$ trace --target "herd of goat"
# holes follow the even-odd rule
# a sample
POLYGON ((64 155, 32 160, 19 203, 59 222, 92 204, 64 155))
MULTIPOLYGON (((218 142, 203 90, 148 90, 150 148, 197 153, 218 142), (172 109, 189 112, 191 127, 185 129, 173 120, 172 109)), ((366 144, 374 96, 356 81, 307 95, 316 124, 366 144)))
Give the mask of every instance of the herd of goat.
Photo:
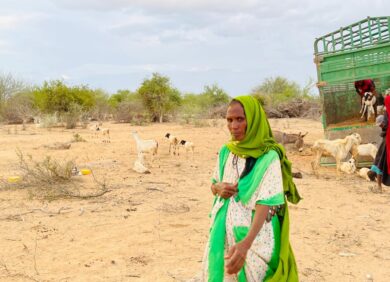
MULTIPOLYGON (((352 133, 344 138, 332 140, 322 139, 316 140, 311 148, 314 155, 314 159, 311 163, 312 168, 316 176, 318 176, 318 170, 320 163, 322 157, 331 157, 335 158, 337 175, 339 176, 341 171, 342 172, 349 174, 355 173, 358 165, 358 157, 368 156, 375 159, 378 150, 376 145, 371 143, 361 144, 361 136, 357 133, 352 133), (344 161, 350 154, 351 158, 347 161, 344 161)), ((278 131, 274 131, 274 136, 276 141, 284 145, 289 143, 293 143, 298 151, 302 152, 304 143, 303 137, 307 135, 307 133, 303 134, 289 134, 278 131)), ((358 175, 368 180, 369 180, 367 173, 369 169, 367 168, 363 168, 358 171, 358 175)))
MULTIPOLYGON (((337 175, 339 176, 341 172, 349 174, 355 173, 358 165, 357 161, 359 156, 369 156, 374 159, 378 149, 373 143, 361 144, 362 138, 358 133, 354 133, 342 139, 329 140, 325 139, 316 140, 311 148, 314 158, 311 164, 314 174, 318 176, 318 170, 322 156, 323 157, 329 156, 335 158, 337 175), (347 161, 344 160, 350 155, 352 157, 347 161)), ((155 139, 142 139, 136 131, 131 132, 136 143, 137 153, 137 159, 135 165, 141 171, 147 171, 144 160, 146 154, 151 155, 152 162, 157 153, 159 144, 155 139)), ((290 133, 274 130, 273 133, 275 140, 282 145, 291 144, 301 153, 304 148, 304 138, 308 133, 302 134, 300 131, 298 134, 290 133)), ((195 146, 193 142, 182 140, 168 132, 165 136, 169 145, 169 155, 179 155, 179 148, 183 147, 187 154, 191 153, 194 157, 195 146)), ((108 128, 102 128, 101 125, 95 124, 89 128, 94 132, 94 136, 103 136, 103 142, 110 142, 110 132, 108 128)), ((368 168, 363 168, 357 173, 363 178, 368 179, 367 174, 368 168)))

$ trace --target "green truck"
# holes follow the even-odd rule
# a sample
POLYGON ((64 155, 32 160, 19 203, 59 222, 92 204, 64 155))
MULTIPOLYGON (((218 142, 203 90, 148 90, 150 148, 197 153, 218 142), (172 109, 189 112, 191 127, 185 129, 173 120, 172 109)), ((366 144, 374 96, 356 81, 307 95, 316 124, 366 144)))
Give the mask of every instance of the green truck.
POLYGON ((347 135, 357 131, 362 137, 362 143, 377 142, 379 145, 380 139, 379 135, 380 129, 375 126, 375 121, 362 122, 360 118, 360 98, 355 89, 354 82, 359 80, 372 79, 375 83, 378 94, 384 93, 390 86, 390 16, 385 17, 369 17, 363 20, 337 30, 316 39, 314 45, 314 62, 317 68, 317 85, 319 90, 323 108, 322 121, 326 139, 343 138, 347 135))

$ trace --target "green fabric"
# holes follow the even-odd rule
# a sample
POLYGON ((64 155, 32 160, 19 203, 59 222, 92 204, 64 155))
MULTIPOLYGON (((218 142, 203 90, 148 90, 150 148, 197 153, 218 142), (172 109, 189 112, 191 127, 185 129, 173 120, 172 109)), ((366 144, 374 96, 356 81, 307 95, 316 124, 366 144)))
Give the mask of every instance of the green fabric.
POLYGON ((267 199, 261 200, 259 200, 255 203, 257 204, 269 206, 272 206, 283 205, 285 202, 283 193, 279 193, 267 199))
MULTIPOLYGON (((256 161, 255 165, 249 174, 242 178, 238 182, 238 192, 235 198, 236 202, 240 200, 243 204, 247 204, 256 190, 263 177, 263 175, 269 166, 274 160, 278 159, 278 154, 272 150, 259 157, 256 161)), ((223 176, 225 164, 230 152, 230 151, 226 145, 223 145, 219 153, 219 171, 220 179, 223 179, 223 176)), ((282 198, 282 202, 280 204, 284 204, 284 198, 282 198)))
POLYGON ((229 141, 226 145, 232 153, 244 158, 250 157, 258 158, 262 155, 271 150, 277 151, 281 164, 284 192, 288 200, 292 203, 297 204, 301 198, 292 179, 291 166, 291 162, 289 162, 286 156, 284 147, 276 142, 273 138, 273 136, 267 117, 258 100, 251 96, 240 96, 233 99, 238 101, 243 105, 246 118, 247 126, 245 138, 241 141, 229 141))
POLYGON ((209 271, 208 280, 210 282, 219 282, 223 281, 224 273, 224 245, 220 246, 220 243, 224 244, 225 240, 226 232, 226 217, 228 205, 230 199, 221 199, 224 203, 222 207, 218 211, 215 217, 213 225, 210 230, 210 239, 209 260, 208 267, 209 271))
MULTIPOLYGON (((237 226, 233 227, 233 233, 236 243, 237 243, 243 240, 247 235, 249 231, 249 227, 245 226, 237 226)), ((245 263, 244 265, 237 275, 238 279, 239 282, 245 282, 247 281, 245 271, 245 263)))
POLYGON ((278 216, 274 216, 271 221, 273 228, 274 237, 275 243, 274 250, 273 248, 271 259, 269 263, 267 271, 264 279, 265 281, 269 278, 273 276, 277 268, 279 263, 280 247, 281 236, 280 231, 280 224, 278 216))
POLYGON ((250 173, 238 181, 238 189, 239 191, 235 199, 236 201, 240 200, 244 204, 248 204, 253 194, 258 187, 262 179, 264 174, 269 166, 274 160, 279 157, 275 151, 271 150, 259 157, 250 173))
POLYGON ((219 152, 218 157, 219 155, 219 181, 222 181, 224 173, 224 170, 225 164, 227 160, 230 153, 230 152, 226 146, 222 146, 222 147, 219 152))
POLYGON ((278 266, 274 274, 270 278, 265 281, 270 282, 297 282, 299 281, 297 268, 294 255, 291 246, 289 242, 289 221, 288 206, 286 202, 283 212, 283 217, 279 216, 279 219, 282 220, 281 227, 281 238, 280 243, 281 241, 280 247, 279 262, 278 266))
MULTIPOLYGON (((215 217, 213 225, 210 230, 210 239, 209 260, 208 267, 209 271, 208 280, 210 282, 217 282, 223 281, 224 273, 224 245, 226 233, 226 218, 227 210, 230 199, 225 199, 221 198, 220 201, 223 201, 223 205, 218 211, 215 217)), ((229 151, 222 148, 219 153, 219 181, 223 180, 224 169, 225 163, 229 155, 229 151)), ((214 202, 213 206, 214 206, 219 197, 215 196, 214 202)))
MULTIPOLYGON (((209 281, 217 282, 223 281, 224 273, 224 260, 225 248, 226 226, 226 217, 228 205, 231 198, 227 199, 220 198, 219 200, 223 202, 223 206, 218 211, 215 217, 213 225, 210 230, 210 238, 209 261, 208 265, 209 269, 209 281)), ((240 201, 244 204, 248 203, 248 202, 259 185, 266 170, 272 161, 273 161, 278 157, 277 153, 272 150, 258 158, 253 168, 249 174, 238 180, 238 188, 239 192, 234 200, 240 201)), ((219 174, 220 182, 223 178, 225 165, 230 152, 226 146, 223 146, 219 153, 219 174)), ((246 281, 244 280, 245 271, 239 271, 240 281, 246 281)), ((216 203, 218 197, 215 197, 214 204, 216 203)))

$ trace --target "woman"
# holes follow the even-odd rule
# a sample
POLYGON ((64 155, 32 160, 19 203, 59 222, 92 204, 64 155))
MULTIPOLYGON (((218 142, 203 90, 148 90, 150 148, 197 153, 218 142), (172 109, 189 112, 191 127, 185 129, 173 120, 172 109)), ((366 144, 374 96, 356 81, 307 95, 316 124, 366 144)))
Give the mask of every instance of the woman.
POLYGON ((370 190, 375 193, 382 193, 382 184, 390 187, 390 151, 386 149, 390 147, 390 133, 388 133, 389 128, 388 124, 388 120, 390 109, 390 96, 386 96, 384 102, 386 108, 386 112, 384 114, 383 119, 377 118, 377 125, 382 128, 381 137, 383 138, 377 153, 373 164, 368 174, 371 180, 377 179, 377 186, 371 186, 370 190))
POLYGON ((298 203, 300 197, 292 180, 291 171, 291 164, 286 158, 284 148, 275 142, 266 116, 259 102, 253 96, 243 96, 233 99, 228 108, 226 118, 232 139, 221 148, 211 187, 212 193, 216 196, 211 213, 211 224, 210 235, 203 262, 203 281, 299 281, 294 257, 289 242, 289 225, 288 210, 284 194, 290 202, 298 203))

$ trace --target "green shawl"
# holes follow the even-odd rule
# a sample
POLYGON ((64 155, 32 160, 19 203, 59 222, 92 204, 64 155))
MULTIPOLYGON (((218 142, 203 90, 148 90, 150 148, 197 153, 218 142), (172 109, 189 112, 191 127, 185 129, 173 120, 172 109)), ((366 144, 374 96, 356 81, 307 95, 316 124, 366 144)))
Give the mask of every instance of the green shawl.
MULTIPOLYGON (((229 151, 241 157, 253 157, 258 159, 257 163, 260 163, 265 156, 272 150, 278 154, 281 164, 284 191, 288 201, 296 204, 301 199, 295 186, 292 179, 291 168, 291 164, 287 159, 284 148, 274 141, 270 127, 264 111, 258 101, 253 96, 241 96, 234 99, 238 101, 243 105, 246 117, 247 125, 246 134, 244 140, 240 141, 230 141, 222 148, 219 156, 220 162, 220 179, 222 179, 225 164, 229 151)), ((215 216, 214 223, 210 231, 209 270, 209 281, 222 281, 224 273, 224 245, 226 230, 226 216, 228 204, 231 199, 223 200, 223 205, 215 216)), ((279 264, 274 274, 266 281, 289 281, 293 282, 298 281, 298 273, 293 253, 289 241, 289 223, 288 208, 287 203, 278 215, 281 223, 281 245, 279 257, 279 264)), ((239 180, 239 191, 247 191, 246 196, 235 200, 247 201, 253 192, 253 187, 260 183, 258 178, 254 181, 247 181, 248 178, 254 180, 250 175, 247 175, 244 181, 239 180)), ((246 281, 244 272, 240 271, 238 275, 239 281, 246 281)))

